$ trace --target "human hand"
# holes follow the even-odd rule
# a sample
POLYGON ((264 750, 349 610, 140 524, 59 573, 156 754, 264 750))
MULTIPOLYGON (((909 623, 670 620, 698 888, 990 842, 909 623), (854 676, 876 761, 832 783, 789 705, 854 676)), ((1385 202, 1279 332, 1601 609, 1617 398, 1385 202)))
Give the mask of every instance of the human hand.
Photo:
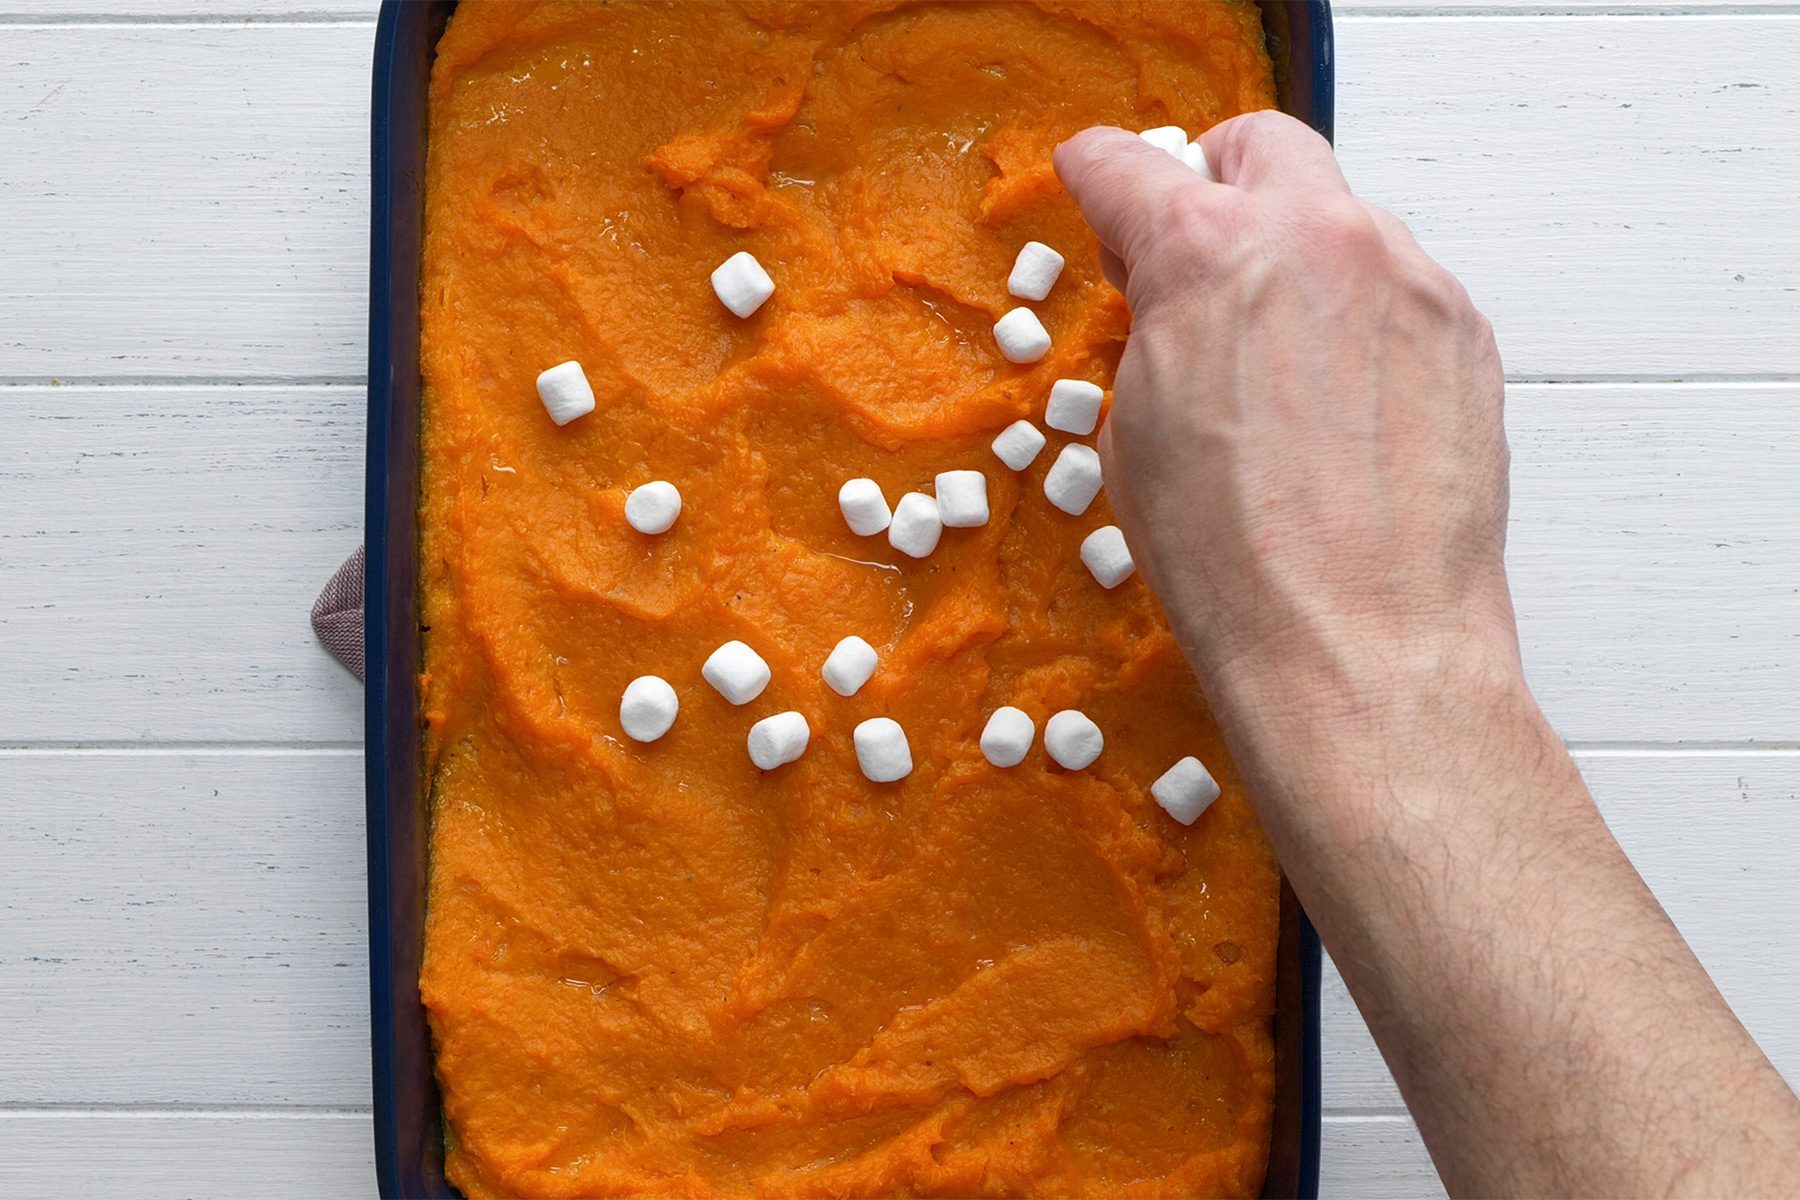
POLYGON ((1501 420, 1503 378, 1490 329, 1461 288, 1392 217, 1352 196, 1325 141, 1290 118, 1257 112, 1220 124, 1201 139, 1218 184, 1122 130, 1089 129, 1058 148, 1056 169, 1105 246, 1107 275, 1127 293, 1134 319, 1100 446, 1109 498, 1134 554, 1195 666, 1283 865, 1369 1023, 1452 1195, 1783 1195, 1800 1169, 1800 1103, 1744 1031, 1609 834, 1572 761, 1524 686, 1503 563, 1508 457, 1501 420))
POLYGON ((1210 182, 1133 134, 1110 128, 1087 129, 1058 148, 1055 169, 1104 245, 1107 277, 1126 294, 1134 318, 1099 447, 1111 502, 1141 569, 1161 600, 1228 733, 1289 718, 1310 725, 1334 696, 1359 723, 1397 688, 1427 686, 1451 659, 1489 673, 1517 673, 1516 637, 1503 567, 1508 455, 1501 420, 1503 377, 1490 327, 1456 279, 1427 256, 1398 219, 1352 195, 1326 142, 1303 124, 1276 112, 1256 112, 1223 122, 1200 139, 1219 182, 1210 182))

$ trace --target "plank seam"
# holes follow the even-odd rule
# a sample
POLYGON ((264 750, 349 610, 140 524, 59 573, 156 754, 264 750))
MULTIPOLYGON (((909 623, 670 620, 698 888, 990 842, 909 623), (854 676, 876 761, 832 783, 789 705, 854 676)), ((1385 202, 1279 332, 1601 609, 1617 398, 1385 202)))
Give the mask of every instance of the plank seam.
POLYGON ((0 12, 0 26, 15 28, 71 29, 156 26, 167 28, 198 27, 244 27, 267 26, 298 27, 362 27, 372 29, 376 23, 374 17, 356 17, 321 10, 309 12, 270 14, 238 13, 89 13, 58 15, 18 12, 12 13, 0 12))
MULTIPOLYGON (((366 375, 294 375, 114 376, 34 375, 30 376, 0 376, 0 389, 24 390, 90 388, 147 389, 280 387, 367 388, 366 375)), ((1800 384, 1800 373, 1732 373, 1586 374, 1559 372, 1507 374, 1504 381, 1510 385, 1548 385, 1570 387, 1644 386, 1649 387, 1774 387, 1800 384)))
MULTIPOLYGON (((364 742, 350 740, 136 741, 38 740, 29 739, 0 743, 0 756, 28 757, 231 756, 314 755, 323 756, 360 756, 365 752, 364 742)), ((1776 757, 1800 755, 1800 742, 1750 740, 1677 742, 1575 741, 1564 743, 1571 754, 1584 757, 1661 757, 1680 758, 1735 757, 1776 757)))
MULTIPOLYGON (((1578 19, 1660 18, 1664 19, 1800 15, 1800 3, 1750 0, 1726 1, 1715 4, 1695 4, 1678 8, 1628 3, 1585 6, 1568 3, 1543 3, 1524 7, 1495 4, 1463 7, 1437 4, 1388 3, 1345 8, 1336 15, 1339 21, 1434 19, 1450 18, 1480 20, 1569 18, 1578 19)), ((374 27, 374 17, 353 16, 329 10, 304 10, 288 13, 219 12, 199 11, 160 13, 97 12, 60 15, 26 12, 0 12, 0 25, 17 28, 91 28, 151 26, 170 27, 374 27)))
POLYGON ((119 1104, 46 1104, 0 1102, 0 1120, 27 1118, 71 1119, 224 1119, 275 1120, 299 1118, 365 1120, 371 1116, 371 1109, 351 1106, 279 1105, 190 1105, 175 1103, 119 1104))
POLYGON ((58 741, 45 739, 0 742, 0 756, 64 757, 226 755, 243 756, 309 754, 324 756, 359 756, 365 751, 362 741, 274 741, 150 742, 58 741))
POLYGON ((1800 4, 1788 2, 1755 2, 1751 0, 1735 3, 1726 1, 1715 4, 1698 4, 1677 8, 1645 4, 1613 4, 1589 6, 1567 3, 1557 4, 1549 3, 1526 6, 1482 5, 1459 6, 1397 3, 1345 6, 1334 13, 1335 20, 1445 18, 1508 19, 1582 18, 1586 19, 1627 18, 1688 18, 1703 17, 1788 16, 1800 13, 1800 4))
POLYGON ((302 387, 346 387, 367 388, 367 377, 362 375, 233 376, 229 375, 187 376, 130 375, 102 376, 47 375, 0 377, 0 388, 28 389, 84 388, 263 387, 269 386, 302 387))

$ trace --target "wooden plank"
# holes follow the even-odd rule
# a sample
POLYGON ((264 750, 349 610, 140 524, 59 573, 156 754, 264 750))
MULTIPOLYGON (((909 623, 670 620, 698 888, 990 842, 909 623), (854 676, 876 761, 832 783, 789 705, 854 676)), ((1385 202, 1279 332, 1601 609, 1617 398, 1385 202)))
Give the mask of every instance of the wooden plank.
POLYGON ((1800 98, 1783 82, 1800 76, 1800 22, 1793 17, 1383 20, 1348 17, 1338 22, 1340 155, 1353 185, 1409 220, 1425 246, 1459 274, 1495 323, 1509 372, 1529 376, 1800 372, 1800 344, 1771 344, 1769 320, 1790 330, 1800 318, 1800 230, 1785 212, 1800 183, 1800 98))
POLYGON ((1697 14, 1762 15, 1795 11, 1796 4, 1779 0, 1330 0, 1336 18, 1379 16, 1533 17, 1676 16, 1697 14))
POLYGON ((0 743, 34 740, 354 740, 361 734, 361 686, 317 645, 307 617, 318 590, 362 538, 363 388, 37 388, 0 391, 0 576, 0 743))
POLYGON ((1800 479, 1800 442, 1791 436, 1800 386, 1523 386, 1510 388, 1508 426, 1514 454, 1508 560, 1529 676, 1561 735, 1575 741, 1800 740, 1800 522, 1794 519, 1795 480, 1800 479))
POLYGON ((8 868, 0 892, 0 1006, 7 1014, 8 1051, 0 1057, 0 1099, 9 1104, 367 1104, 369 1095, 367 938, 361 755, 353 753, 166 753, 145 754, 0 753, 0 796, 6 797, 0 844, 8 868))
MULTIPOLYGON (((0 752, 0 795, 8 798, 0 845, 12 867, 0 892, 0 918, 10 933, 0 951, 0 1006, 9 1016, 9 1052, 0 1058, 0 1099, 16 1105, 127 1104, 362 1104, 368 1095, 361 759, 358 755, 291 752, 14 752, 0 752)), ((1620 838, 1748 1026, 1790 1078, 1800 1081, 1800 1017, 1790 999, 1800 988, 1800 969, 1786 949, 1800 943, 1800 903, 1790 886, 1790 849, 1800 834, 1800 753, 1581 754, 1582 766, 1620 838)), ((1326 1107, 1357 1112, 1395 1108, 1400 1101, 1367 1034, 1333 975, 1324 1006, 1326 1107)))
MULTIPOLYGON (((0 18, 17 22, 98 23, 121 19, 169 22, 268 20, 299 21, 326 20, 374 20, 381 0, 226 0, 210 5, 201 0, 0 0, 0 18)), ((1340 16, 1381 15, 1516 15, 1684 14, 1693 12, 1758 13, 1790 10, 1796 6, 1771 0, 1333 0, 1334 13, 1340 16)))
MULTIPOLYGON (((260 1200, 304 1199, 373 1194, 372 1126, 366 1114, 149 1114, 126 1112, 105 1114, 0 1113, 0 1184, 15 1194, 128 1195, 143 1200, 210 1198, 236 1200, 252 1188, 260 1200)), ((1330 1197, 1364 1196, 1406 1200, 1444 1195, 1409 1119, 1403 1117, 1326 1118, 1323 1130, 1321 1194, 1330 1197)))
POLYGON ((21 24, 86 25, 164 23, 169 24, 277 22, 281 23, 358 22, 372 24, 378 14, 381 0, 227 0, 212 6, 201 0, 0 0, 0 22, 21 24))
POLYGON ((116 22, 216 23, 266 21, 294 22, 343 21, 374 22, 382 0, 224 0, 210 4, 205 0, 0 0, 0 20, 20 23, 97 24, 116 22))
MULTIPOLYGON (((1787 335, 1800 319, 1800 227, 1787 218, 1788 198, 1800 189, 1800 97, 1782 84, 1800 73, 1800 17, 1345 18, 1339 21, 1342 155, 1354 182, 1411 219, 1428 246, 1462 274, 1495 321, 1515 374, 1557 376, 1800 374, 1800 345, 1787 335)), ((0 266, 0 377, 346 377, 364 372, 369 26, 250 24, 134 27, 130 39, 100 26, 21 26, 8 32, 9 69, 0 74, 0 120, 9 130, 0 220, 14 235, 0 266)))
POLYGON ((1320 1196, 1333 1200, 1364 1196, 1373 1200, 1440 1200, 1446 1194, 1410 1116, 1392 1114, 1348 1116, 1328 1113, 1323 1122, 1321 1144, 1320 1196))
MULTIPOLYGON (((1794 889, 1793 848, 1800 833, 1800 753, 1682 754, 1591 753, 1578 755, 1583 774, 1620 842, 1751 1033, 1790 1082, 1800 1087, 1800 1011, 1793 1002, 1800 990, 1800 966, 1791 949, 1800 943, 1800 897, 1794 889)), ((1399 1105, 1399 1094, 1334 968, 1328 967, 1324 1006, 1325 1098, 1328 1109, 1366 1109, 1399 1105)))
POLYGON ((12 1112, 0 1111, 0 1189, 17 1196, 114 1196, 145 1200, 314 1200, 375 1195, 372 1122, 367 1113, 12 1112))
MULTIPOLYGON (((315 644, 306 617, 316 591, 360 538, 362 394, 360 388, 80 388, 0 390, 0 618, 0 744, 49 741, 346 741, 360 737, 360 690, 315 644)), ((1800 446, 1789 434, 1800 385, 1517 386, 1509 415, 1516 456, 1511 570, 1532 679, 1563 735, 1576 741, 1800 740, 1800 524, 1789 519, 1800 446)))
POLYGON ((6 31, 7 69, 0 73, 0 123, 9 131, 0 181, 0 222, 19 251, 0 258, 0 376, 363 377, 366 373, 369 79, 374 34, 368 25, 292 26, 254 23, 181 27, 134 25, 128 31, 92 26, 19 27, 6 31))

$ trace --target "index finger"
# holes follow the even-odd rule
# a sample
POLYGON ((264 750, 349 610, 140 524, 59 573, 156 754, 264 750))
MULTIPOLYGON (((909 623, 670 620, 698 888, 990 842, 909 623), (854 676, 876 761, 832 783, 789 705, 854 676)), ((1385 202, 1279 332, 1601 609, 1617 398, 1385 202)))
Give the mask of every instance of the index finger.
POLYGON ((1059 178, 1104 246, 1122 259, 1128 272, 1154 250, 1156 228, 1175 196, 1198 188, 1215 187, 1166 151, 1153 146, 1134 133, 1112 127, 1094 127, 1077 134, 1057 147, 1053 160, 1059 178))

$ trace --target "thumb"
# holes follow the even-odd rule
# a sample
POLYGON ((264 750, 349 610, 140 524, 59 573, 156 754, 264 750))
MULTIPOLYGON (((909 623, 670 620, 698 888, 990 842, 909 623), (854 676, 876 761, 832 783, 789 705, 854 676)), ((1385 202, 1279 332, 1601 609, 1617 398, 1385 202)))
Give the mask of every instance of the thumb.
POLYGON ((1097 126, 1081 132, 1059 146, 1053 158, 1057 174, 1102 244, 1121 260, 1129 273, 1157 248, 1157 231, 1166 224, 1172 200, 1179 195, 1222 185, 1208 182, 1173 156, 1123 129, 1097 126))

